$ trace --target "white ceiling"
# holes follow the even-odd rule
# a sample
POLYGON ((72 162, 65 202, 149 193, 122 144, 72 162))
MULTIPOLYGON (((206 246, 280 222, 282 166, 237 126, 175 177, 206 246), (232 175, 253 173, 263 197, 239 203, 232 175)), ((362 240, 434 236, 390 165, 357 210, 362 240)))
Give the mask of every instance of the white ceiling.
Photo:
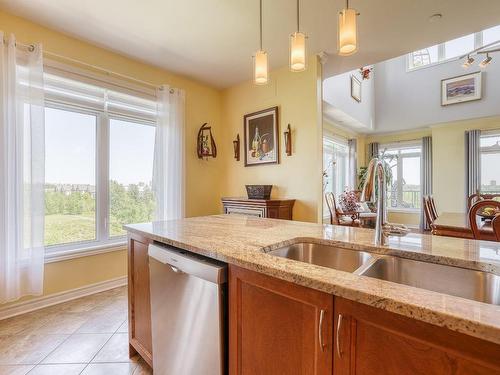
MULTIPOLYGON (((0 8, 97 45, 163 68, 195 78, 219 88, 227 87, 252 78, 252 56, 258 47, 258 0, 59 0, 0 0, 0 8)), ((309 54, 324 51, 329 55, 324 71, 328 76, 400 55, 412 50, 491 26, 500 24, 500 0, 352 0, 350 5, 359 11, 359 52, 353 56, 341 58, 335 55, 337 14, 343 4, 343 0, 301 0, 302 28, 309 36, 309 54), (441 13, 445 16, 440 22, 430 23, 427 18, 434 13, 441 13)), ((269 52, 271 69, 288 64, 288 35, 295 30, 295 0, 264 0, 264 48, 269 52)))

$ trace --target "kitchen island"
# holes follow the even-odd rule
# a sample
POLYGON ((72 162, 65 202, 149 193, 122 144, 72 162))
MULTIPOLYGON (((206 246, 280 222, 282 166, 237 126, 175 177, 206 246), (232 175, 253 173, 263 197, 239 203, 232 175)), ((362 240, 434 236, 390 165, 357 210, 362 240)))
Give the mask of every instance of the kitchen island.
MULTIPOLYGON (((236 215, 218 215, 180 220, 129 225, 129 261, 130 333, 131 353, 138 351, 148 362, 152 363, 149 315, 149 295, 147 246, 153 242, 172 246, 224 262, 229 264, 229 359, 230 373, 291 373, 332 374, 394 374, 410 373, 435 374, 500 374, 500 306, 365 276, 272 255, 273 250, 300 243, 309 243, 368 253, 375 257, 388 256, 445 265, 486 272, 488 276, 500 275, 500 243, 413 234, 402 237, 391 237, 387 246, 373 246, 373 230, 259 218, 236 215)), ((493 283, 493 294, 500 294, 500 285, 493 283)))

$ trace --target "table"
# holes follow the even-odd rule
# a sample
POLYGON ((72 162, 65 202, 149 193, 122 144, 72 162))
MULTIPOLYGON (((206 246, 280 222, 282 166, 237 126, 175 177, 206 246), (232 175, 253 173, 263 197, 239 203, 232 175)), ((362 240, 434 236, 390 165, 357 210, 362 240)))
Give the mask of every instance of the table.
MULTIPOLYGON (((469 218, 467 213, 455 213, 443 212, 434 222, 434 229, 433 234, 443 236, 457 237, 461 238, 474 239, 472 231, 469 225, 469 218)), ((485 240, 497 241, 495 235, 491 226, 491 222, 487 221, 481 228, 485 240)))

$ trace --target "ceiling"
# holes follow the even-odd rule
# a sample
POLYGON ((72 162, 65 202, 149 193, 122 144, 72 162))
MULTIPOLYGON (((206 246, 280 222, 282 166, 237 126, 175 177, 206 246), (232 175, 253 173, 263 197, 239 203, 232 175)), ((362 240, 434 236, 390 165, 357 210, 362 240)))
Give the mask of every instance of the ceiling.
MULTIPOLYGON (((0 8, 97 45, 174 72, 187 75, 220 89, 252 78, 252 55, 258 48, 258 0, 252 0, 84 0, 0 0, 0 8)), ((350 5, 359 11, 359 52, 353 56, 341 58, 335 55, 337 14, 344 4, 342 0, 301 0, 301 28, 309 35, 308 48, 309 54, 324 51, 328 57, 324 70, 324 75, 329 76, 400 55, 406 52, 492 26, 500 23, 500 1, 478 0, 353 0, 350 5), (441 21, 429 23, 429 16, 435 13, 443 13, 441 21)), ((295 30, 295 0, 263 0, 264 47, 269 53, 271 69, 288 64, 288 35, 295 30)))

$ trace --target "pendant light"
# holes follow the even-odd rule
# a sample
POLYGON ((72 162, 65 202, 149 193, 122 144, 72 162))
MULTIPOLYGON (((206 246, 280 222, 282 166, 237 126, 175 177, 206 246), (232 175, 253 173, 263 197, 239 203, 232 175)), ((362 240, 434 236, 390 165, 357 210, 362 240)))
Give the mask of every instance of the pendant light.
POLYGON ((297 0, 297 31, 290 35, 290 59, 289 64, 291 72, 298 72, 306 70, 306 35, 300 31, 299 25, 300 19, 300 7, 299 0, 297 0))
POLYGON ((339 14, 338 27, 338 51, 339 55, 344 56, 351 55, 355 53, 358 49, 357 42, 357 30, 356 19, 358 15, 357 11, 355 9, 349 8, 349 0, 346 0, 346 8, 342 10, 339 14))
POLYGON ((254 59, 254 83, 257 85, 263 85, 268 83, 268 59, 267 52, 263 50, 262 45, 262 0, 259 0, 260 4, 260 49, 256 53, 254 59))

